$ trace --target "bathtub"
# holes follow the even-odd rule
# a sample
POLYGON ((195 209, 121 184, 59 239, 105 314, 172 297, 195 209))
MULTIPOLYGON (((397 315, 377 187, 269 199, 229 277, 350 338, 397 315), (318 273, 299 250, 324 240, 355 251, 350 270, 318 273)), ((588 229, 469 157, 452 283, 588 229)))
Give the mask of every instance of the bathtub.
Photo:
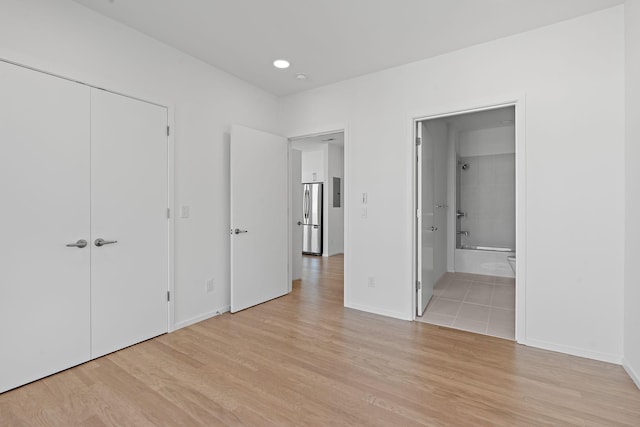
POLYGON ((455 249, 455 272, 487 275, 514 278, 515 276, 507 260, 507 256, 515 256, 515 251, 510 248, 462 245, 464 247, 455 249))

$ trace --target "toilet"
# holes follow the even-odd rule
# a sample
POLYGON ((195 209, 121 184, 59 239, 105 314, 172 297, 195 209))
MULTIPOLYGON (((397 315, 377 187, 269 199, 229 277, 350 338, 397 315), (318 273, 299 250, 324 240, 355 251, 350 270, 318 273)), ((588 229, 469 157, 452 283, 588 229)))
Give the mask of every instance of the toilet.
POLYGON ((514 256, 509 256, 508 255, 507 260, 510 266, 514 273, 515 275, 516 271, 516 257, 514 256))

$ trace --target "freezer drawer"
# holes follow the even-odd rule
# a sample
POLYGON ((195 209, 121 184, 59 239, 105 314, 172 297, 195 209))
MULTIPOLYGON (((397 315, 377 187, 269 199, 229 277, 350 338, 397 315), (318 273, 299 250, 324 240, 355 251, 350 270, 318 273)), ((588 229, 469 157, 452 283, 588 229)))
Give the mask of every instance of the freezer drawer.
POLYGON ((303 224, 303 241, 302 250, 304 254, 322 255, 322 231, 321 226, 317 225, 311 225, 303 224))

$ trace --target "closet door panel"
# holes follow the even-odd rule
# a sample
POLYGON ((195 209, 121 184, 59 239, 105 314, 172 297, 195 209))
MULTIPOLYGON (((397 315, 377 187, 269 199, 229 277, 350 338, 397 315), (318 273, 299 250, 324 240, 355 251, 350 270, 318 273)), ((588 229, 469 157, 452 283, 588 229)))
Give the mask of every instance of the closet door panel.
POLYGON ((65 246, 90 237, 89 124, 90 89, 85 86, 0 61, 0 139, 2 150, 0 157, 0 196, 2 200, 0 227, 0 391, 4 391, 84 362, 90 358, 90 247, 79 248, 65 246))
POLYGON ((168 267, 168 220, 166 215, 168 204, 167 169, 167 112, 166 108, 93 88, 91 124, 92 262, 91 276, 92 280, 92 357, 97 357, 167 332, 168 324, 167 281, 168 267), (103 239, 112 243, 96 246, 95 239, 103 239))

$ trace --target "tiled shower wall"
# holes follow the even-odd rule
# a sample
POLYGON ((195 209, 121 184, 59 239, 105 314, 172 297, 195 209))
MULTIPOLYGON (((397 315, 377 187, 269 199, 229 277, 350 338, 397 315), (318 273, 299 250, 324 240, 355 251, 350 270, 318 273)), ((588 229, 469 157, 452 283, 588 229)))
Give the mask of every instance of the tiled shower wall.
POLYGON ((466 170, 461 170, 459 165, 459 202, 457 209, 466 213, 460 222, 460 230, 469 232, 469 236, 462 236, 460 240, 463 245, 515 248, 515 153, 464 157, 459 157, 460 163, 469 165, 466 170))

